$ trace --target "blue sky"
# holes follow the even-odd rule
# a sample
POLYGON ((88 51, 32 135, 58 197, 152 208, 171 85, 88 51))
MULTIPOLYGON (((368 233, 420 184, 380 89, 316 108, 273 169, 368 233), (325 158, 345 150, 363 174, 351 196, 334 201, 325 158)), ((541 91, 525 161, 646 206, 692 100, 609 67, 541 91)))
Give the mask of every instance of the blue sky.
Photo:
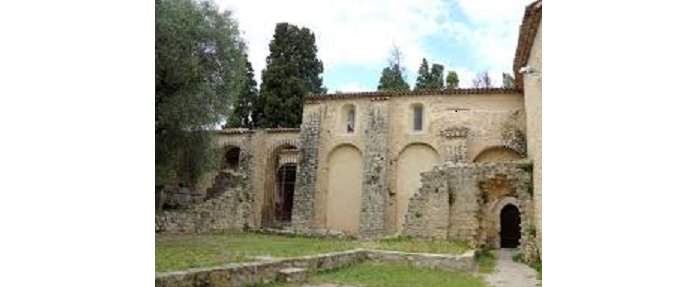
POLYGON ((267 0, 242 1, 237 0, 217 0, 221 9, 232 10, 248 45, 248 51, 258 82, 268 54, 268 43, 272 39, 275 23, 286 22, 310 28, 315 34, 319 57, 324 63, 324 84, 330 92, 340 91, 347 92, 375 90, 382 70, 387 64, 390 49, 394 44, 400 48, 405 57, 408 83, 413 87, 422 58, 444 65, 446 70, 453 70, 458 73, 461 87, 468 87, 473 76, 479 71, 489 71, 496 83, 501 83, 501 72, 511 73, 519 26, 525 6, 533 0, 433 0, 429 1, 413 0, 338 0, 332 1, 310 0, 279 1, 267 0))

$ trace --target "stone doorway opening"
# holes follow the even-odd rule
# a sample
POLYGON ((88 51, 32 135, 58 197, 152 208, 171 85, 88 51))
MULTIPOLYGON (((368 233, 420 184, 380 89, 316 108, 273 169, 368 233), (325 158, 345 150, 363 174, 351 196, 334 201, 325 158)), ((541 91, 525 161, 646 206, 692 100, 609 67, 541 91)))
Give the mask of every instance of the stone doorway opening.
POLYGON ((293 198, 295 187, 297 165, 294 163, 288 163, 278 167, 276 174, 276 199, 274 206, 274 210, 275 222, 279 225, 283 226, 291 223, 291 219, 293 203, 293 198))
POLYGON ((226 151, 225 156, 226 167, 230 169, 238 169, 240 164, 240 158, 241 150, 239 147, 233 146, 226 151))
POLYGON ((500 217, 500 248, 514 248, 518 247, 521 237, 521 230, 520 226, 521 222, 520 213, 517 207, 512 204, 508 204, 501 210, 500 217))

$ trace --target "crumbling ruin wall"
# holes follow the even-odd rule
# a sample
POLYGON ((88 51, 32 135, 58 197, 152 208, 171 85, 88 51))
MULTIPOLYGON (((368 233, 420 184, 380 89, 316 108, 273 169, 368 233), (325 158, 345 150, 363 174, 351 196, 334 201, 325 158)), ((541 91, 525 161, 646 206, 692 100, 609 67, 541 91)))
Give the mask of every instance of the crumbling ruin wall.
POLYGON ((155 220, 156 226, 155 231, 165 233, 203 233, 216 230, 243 229, 253 226, 253 197, 244 174, 227 171, 220 171, 217 177, 213 187, 222 191, 215 191, 218 195, 203 202, 183 209, 167 210, 157 214, 155 220))
POLYGON ((302 229, 308 229, 313 227, 314 212, 316 196, 316 183, 318 164, 318 150, 320 146, 320 137, 322 121, 322 113, 319 109, 311 110, 308 108, 304 113, 303 124, 300 131, 300 158, 296 180, 293 203, 292 216, 292 223, 295 228, 302 229))
POLYGON ((422 173, 422 185, 418 192, 411 198, 405 220, 405 226, 403 230, 403 234, 419 238, 446 239, 448 235, 448 231, 449 209, 445 208, 448 204, 449 197, 447 179, 447 174, 441 169, 438 168, 433 171, 422 173))
POLYGON ((520 249, 526 254, 535 252, 535 229, 530 228, 534 223, 532 172, 532 164, 526 160, 519 161, 457 164, 450 163, 437 167, 433 171, 422 173, 422 188, 411 198, 404 228, 403 235, 421 238, 465 240, 479 246, 499 247, 499 215, 502 207, 510 203, 517 207, 521 215, 521 234, 520 249))
POLYGON ((385 226, 386 220, 386 202, 388 194, 387 173, 387 153, 389 125, 389 120, 387 110, 387 103, 384 99, 376 98, 370 106, 367 118, 367 127, 365 130, 365 146, 363 176, 363 189, 361 201, 360 222, 360 236, 366 238, 373 238, 383 236, 386 230, 385 226))

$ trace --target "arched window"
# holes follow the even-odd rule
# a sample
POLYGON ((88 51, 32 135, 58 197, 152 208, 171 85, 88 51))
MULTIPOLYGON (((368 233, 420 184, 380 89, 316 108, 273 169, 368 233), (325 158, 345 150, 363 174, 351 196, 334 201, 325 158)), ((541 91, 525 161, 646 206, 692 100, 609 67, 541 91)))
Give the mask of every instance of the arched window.
POLYGON ((348 111, 347 116, 347 133, 352 133, 354 132, 355 124, 355 111, 356 110, 352 109, 348 111))
POLYGON ((416 131, 422 131, 423 127, 423 105, 421 104, 415 104, 412 106, 413 120, 413 130, 416 131))
POLYGON ((356 128, 356 110, 354 104, 347 104, 342 107, 341 115, 341 122, 340 126, 343 131, 350 134, 355 132, 356 128))

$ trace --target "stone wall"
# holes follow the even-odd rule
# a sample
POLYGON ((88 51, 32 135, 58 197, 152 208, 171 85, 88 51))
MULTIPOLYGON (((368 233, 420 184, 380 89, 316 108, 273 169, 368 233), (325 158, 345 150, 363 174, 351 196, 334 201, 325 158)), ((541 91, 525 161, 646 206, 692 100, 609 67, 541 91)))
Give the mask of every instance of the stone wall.
POLYGON ((533 176, 534 184, 535 217, 538 242, 537 240, 538 250, 542 250, 542 182, 542 22, 538 27, 528 63, 537 73, 525 75, 523 80, 524 84, 525 101, 528 123, 528 150, 529 156, 534 162, 533 176))
POLYGON ((311 228, 313 224, 316 190, 316 180, 318 164, 318 156, 319 140, 321 128, 321 115, 319 111, 311 112, 307 110, 304 114, 303 124, 300 133, 300 142, 301 156, 298 168, 292 214, 292 220, 294 227, 301 229, 306 229, 311 228))
POLYGON ((216 287, 229 287, 246 286, 254 284, 259 284, 268 283, 277 279, 282 269, 296 267, 305 268, 311 271, 332 269, 341 267, 360 262, 366 259, 366 251, 362 250, 352 250, 348 251, 273 260, 272 261, 232 264, 209 268, 201 268, 157 274, 155 280, 155 286, 162 287, 197 287, 201 286, 216 287))
POLYGON ((366 120, 367 126, 365 130, 366 138, 364 151, 363 184, 363 188, 360 215, 360 236, 366 238, 373 238, 383 236, 385 231, 386 215, 386 200, 388 195, 387 188, 387 142, 388 138, 389 120, 387 112, 387 104, 383 99, 378 99, 372 103, 366 120))
POLYGON ((249 263, 237 263, 208 268, 200 268, 156 274, 155 286, 162 287, 197 287, 201 286, 216 287, 245 286, 268 283, 280 279, 281 271, 287 268, 301 268, 306 269, 298 271, 310 272, 335 269, 369 260, 406 264, 417 267, 432 268, 453 271, 473 272, 477 270, 474 257, 474 250, 458 255, 416 253, 393 251, 356 249, 348 251, 296 257, 249 263))
POLYGON ((253 195, 250 193, 251 189, 244 183, 246 182, 245 175, 228 171, 221 171, 218 177, 216 186, 222 190, 218 194, 203 202, 186 208, 174 210, 167 210, 157 214, 155 220, 156 226, 154 231, 165 233, 203 233, 217 230, 244 229, 254 226, 253 219, 253 195))
POLYGON ((520 161, 459 164, 447 164, 437 167, 432 171, 421 174, 423 185, 410 201, 403 234, 419 238, 465 240, 481 246, 499 247, 499 213, 506 204, 514 204, 521 213, 522 238, 520 243, 522 247, 529 245, 535 238, 529 234, 527 226, 534 224, 533 193, 531 174, 532 164, 526 160, 520 161))
MULTIPOLYGON (((414 145, 424 146, 435 151, 437 160, 434 165, 450 162, 468 163, 484 150, 494 147, 510 149, 522 158, 526 152, 526 121, 523 109, 523 98, 519 91, 503 89, 480 90, 476 89, 458 89, 437 92, 412 92, 403 94, 371 93, 352 95, 340 94, 309 97, 304 104, 303 133, 311 134, 311 127, 316 129, 309 147, 302 146, 303 155, 317 166, 301 164, 302 173, 307 175, 299 177, 298 190, 302 190, 298 202, 306 207, 300 208, 294 207, 299 226, 318 228, 327 228, 327 214, 345 211, 328 210, 329 170, 330 155, 336 148, 347 145, 354 147, 359 150, 363 158, 363 178, 360 237, 374 237, 399 232, 398 224, 404 218, 399 209, 399 198, 408 197, 419 188, 419 180, 403 181, 398 187, 398 161, 402 152, 414 145), (423 105, 423 129, 417 131, 413 130, 413 105, 423 105), (348 132, 341 113, 355 109, 355 132, 348 132), (306 200, 314 193, 314 203, 306 200), (310 124, 310 120, 323 123, 320 125, 310 124), (313 217, 312 224, 307 221, 309 216, 313 217)), ((432 166, 416 165, 417 170, 402 171, 406 174, 418 173, 432 166)))
MULTIPOLYGON (((156 208, 156 232, 171 232, 190 233, 205 232, 213 230, 249 228, 263 227, 262 220, 264 213, 268 213, 274 203, 270 202, 275 191, 275 179, 280 147, 289 146, 299 147, 298 129, 263 129, 259 130, 237 129, 228 129, 215 132, 215 141, 224 152, 233 147, 240 148, 239 164, 234 169, 224 165, 221 158, 221 170, 207 174, 195 188, 177 187, 164 187, 159 200, 164 204, 169 200, 172 209, 161 212, 156 208)), ((294 156, 285 153, 285 162, 294 160, 294 156)))

